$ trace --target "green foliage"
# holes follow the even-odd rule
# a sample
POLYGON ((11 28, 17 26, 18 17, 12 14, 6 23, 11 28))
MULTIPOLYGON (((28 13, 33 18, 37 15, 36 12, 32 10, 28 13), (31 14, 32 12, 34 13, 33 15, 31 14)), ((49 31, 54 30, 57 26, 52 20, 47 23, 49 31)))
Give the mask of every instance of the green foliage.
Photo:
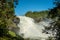
POLYGON ((16 25, 12 20, 16 17, 14 13, 14 7, 15 9, 14 4, 14 2, 17 3, 17 0, 0 0, 0 40, 20 40, 20 36, 16 35, 14 32, 9 30, 9 27, 13 28, 11 27, 18 27, 16 25))
POLYGON ((29 11, 24 15, 35 19, 36 18, 42 18, 47 17, 47 15, 49 11, 45 11, 35 12, 37 11, 33 12, 29 11))

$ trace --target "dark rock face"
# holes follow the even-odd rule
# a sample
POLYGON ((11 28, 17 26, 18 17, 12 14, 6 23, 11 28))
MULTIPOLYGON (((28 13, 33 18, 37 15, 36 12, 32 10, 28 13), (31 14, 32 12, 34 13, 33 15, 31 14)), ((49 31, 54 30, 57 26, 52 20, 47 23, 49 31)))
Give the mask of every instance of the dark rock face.
POLYGON ((17 25, 20 21, 20 19, 16 17, 11 20, 10 19, 7 21, 8 25, 8 29, 11 31, 15 32, 16 34, 19 30, 19 27, 17 25), (8 22, 9 22, 9 23, 8 24, 8 22))
POLYGON ((36 18, 34 19, 36 23, 37 21, 37 23, 41 21, 43 19, 41 18, 36 18))
POLYGON ((14 23, 18 24, 20 21, 20 19, 18 18, 14 18, 13 21, 14 23))

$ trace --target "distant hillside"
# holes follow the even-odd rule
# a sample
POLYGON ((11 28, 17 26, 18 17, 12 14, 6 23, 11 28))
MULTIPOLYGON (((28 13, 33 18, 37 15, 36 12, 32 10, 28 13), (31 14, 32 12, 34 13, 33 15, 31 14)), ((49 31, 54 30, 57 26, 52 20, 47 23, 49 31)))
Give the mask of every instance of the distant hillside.
POLYGON ((25 16, 30 17, 38 21, 41 19, 39 18, 42 18, 47 17, 47 16, 49 12, 50 11, 44 11, 36 12, 38 11, 32 12, 33 11, 28 11, 25 15, 25 16))
POLYGON ((24 15, 32 18, 41 18, 42 16, 42 18, 46 17, 49 11, 44 11, 36 12, 38 11, 32 12, 33 11, 29 11, 24 15))

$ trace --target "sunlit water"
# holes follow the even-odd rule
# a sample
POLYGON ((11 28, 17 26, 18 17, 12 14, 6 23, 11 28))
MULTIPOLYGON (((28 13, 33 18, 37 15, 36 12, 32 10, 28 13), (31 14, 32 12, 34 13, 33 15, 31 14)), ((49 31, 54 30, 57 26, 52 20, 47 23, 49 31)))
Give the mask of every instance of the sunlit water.
POLYGON ((42 40, 46 40, 50 37, 53 37, 52 33, 53 35, 52 31, 49 31, 49 34, 44 33, 43 30, 45 30, 45 27, 50 27, 51 25, 51 23, 55 22, 51 19, 49 19, 45 18, 38 23, 35 23, 34 19, 24 16, 18 16, 18 17, 20 20, 19 25, 18 23, 18 27, 21 29, 17 32, 17 34, 26 39, 28 38, 32 39, 36 40, 34 39, 42 40))

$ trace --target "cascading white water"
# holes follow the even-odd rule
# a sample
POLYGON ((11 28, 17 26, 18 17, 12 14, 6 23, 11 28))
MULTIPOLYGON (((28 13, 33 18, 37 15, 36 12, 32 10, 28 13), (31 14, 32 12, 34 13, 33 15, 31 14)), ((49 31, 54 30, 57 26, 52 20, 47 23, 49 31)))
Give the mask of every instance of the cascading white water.
POLYGON ((47 37, 53 36, 51 31, 50 30, 50 34, 43 33, 43 30, 45 30, 45 27, 50 27, 51 26, 50 22, 51 23, 54 21, 50 19, 46 19, 48 18, 42 20, 38 23, 35 23, 34 19, 24 16, 18 16, 18 17, 20 20, 19 25, 18 23, 18 27, 21 29, 16 33, 19 35, 23 37, 23 38, 27 38, 34 39, 45 40, 49 38, 47 37))

